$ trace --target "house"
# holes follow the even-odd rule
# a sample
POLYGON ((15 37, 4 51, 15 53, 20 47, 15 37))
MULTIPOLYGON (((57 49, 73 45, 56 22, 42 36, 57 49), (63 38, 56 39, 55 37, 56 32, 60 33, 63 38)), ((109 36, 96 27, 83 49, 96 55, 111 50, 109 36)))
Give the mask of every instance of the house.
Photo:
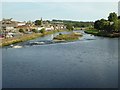
POLYGON ((51 21, 45 20, 47 21, 42 21, 42 26, 46 28, 45 29, 46 31, 55 30, 61 30, 66 29, 66 27, 63 22, 59 22, 51 21))
POLYGON ((26 25, 26 22, 17 22, 17 26, 22 26, 26 25))
POLYGON ((2 28, 3 32, 7 32, 14 31, 14 30, 17 26, 17 22, 16 21, 12 21, 12 18, 8 19, 4 19, 4 17, 2 21, 0 21, 1 25, 1 30, 2 28))
POLYGON ((46 27, 37 27, 35 28, 39 31, 44 28, 46 27))
POLYGON ((63 22, 58 22, 52 21, 51 24, 53 25, 55 30, 61 30, 66 29, 66 27, 63 22))

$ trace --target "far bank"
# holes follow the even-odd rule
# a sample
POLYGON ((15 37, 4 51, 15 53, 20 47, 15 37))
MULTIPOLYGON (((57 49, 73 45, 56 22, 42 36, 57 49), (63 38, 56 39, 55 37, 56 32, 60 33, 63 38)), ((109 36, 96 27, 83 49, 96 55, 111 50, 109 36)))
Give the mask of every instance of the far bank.
POLYGON ((22 36, 10 38, 2 39, 0 43, 0 47, 6 46, 17 43, 26 41, 31 40, 36 38, 41 37, 45 35, 46 35, 58 32, 67 31, 69 30, 54 30, 52 31, 47 31, 43 33, 38 33, 26 34, 22 35, 22 36))
POLYGON ((97 36, 107 37, 112 38, 116 38, 120 37, 120 33, 116 32, 117 33, 113 32, 109 33, 111 32, 100 31, 95 29, 91 29, 93 30, 85 30, 84 32, 88 34, 91 34, 97 36))

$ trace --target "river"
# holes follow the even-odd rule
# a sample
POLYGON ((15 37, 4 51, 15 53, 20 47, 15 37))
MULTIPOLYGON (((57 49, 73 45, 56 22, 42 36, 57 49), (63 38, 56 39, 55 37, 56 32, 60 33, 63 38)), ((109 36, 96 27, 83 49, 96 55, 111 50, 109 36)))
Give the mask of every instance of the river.
MULTIPOLYGON (((83 37, 76 41, 72 42, 67 42, 42 45, 37 45, 29 46, 29 45, 22 48, 14 48, 6 47, 2 48, 2 79, 2 84, 3 88, 117 88, 118 86, 118 39, 116 38, 108 38, 93 36, 86 34, 83 31, 79 31, 83 33, 83 37)), ((22 43, 19 43, 19 45, 24 45, 28 42, 33 42, 43 40, 52 40, 52 38, 56 35, 58 35, 58 33, 50 35, 49 35, 22 43)), ((69 33, 67 32, 62 32, 65 33, 69 33)))

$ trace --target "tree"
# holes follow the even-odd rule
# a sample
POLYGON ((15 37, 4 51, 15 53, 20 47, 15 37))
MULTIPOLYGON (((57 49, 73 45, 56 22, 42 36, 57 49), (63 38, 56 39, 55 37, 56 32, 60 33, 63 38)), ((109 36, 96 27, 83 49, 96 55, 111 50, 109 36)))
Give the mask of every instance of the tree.
POLYGON ((109 23, 110 22, 104 19, 102 19, 100 20, 95 21, 94 25, 94 29, 95 28, 99 30, 101 30, 108 31, 109 23))
POLYGON ((62 35, 62 33, 59 33, 59 35, 62 35))
POLYGON ((67 24, 66 27, 68 30, 73 30, 74 29, 72 25, 71 24, 67 24))
POLYGON ((114 12, 112 13, 110 13, 108 17, 108 21, 113 22, 117 20, 118 18, 116 13, 114 12))
POLYGON ((22 29, 19 29, 19 32, 24 33, 26 32, 22 29))
POLYGON ((100 23, 100 20, 96 20, 98 21, 95 21, 94 26, 94 28, 100 30, 100 25, 99 27, 100 23))
POLYGON ((111 32, 110 23, 110 22, 106 20, 104 21, 103 22, 103 29, 108 32, 111 32))
POLYGON ((45 32, 45 28, 43 28, 40 30, 41 31, 39 32, 44 34, 45 32))
POLYGON ((120 33, 120 18, 118 21, 118 30, 120 33))
POLYGON ((50 23, 50 20, 46 20, 46 22, 50 23))
POLYGON ((111 26, 112 30, 116 32, 118 32, 120 25, 120 24, 119 20, 118 20, 114 21, 114 22, 111 26))
POLYGON ((42 20, 36 20, 35 23, 36 26, 41 26, 42 24, 42 20))
POLYGON ((34 29, 32 29, 32 32, 37 33, 38 33, 38 30, 34 29))
POLYGON ((119 32, 120 30, 120 20, 116 13, 110 13, 108 19, 108 20, 103 19, 95 21, 94 26, 94 28, 100 30, 110 32, 119 32))

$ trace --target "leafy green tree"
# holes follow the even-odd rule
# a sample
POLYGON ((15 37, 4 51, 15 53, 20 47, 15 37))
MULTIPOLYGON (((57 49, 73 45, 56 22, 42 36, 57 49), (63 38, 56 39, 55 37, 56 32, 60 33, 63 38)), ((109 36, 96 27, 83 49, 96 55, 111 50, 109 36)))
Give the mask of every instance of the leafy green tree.
POLYGON ((116 13, 114 12, 112 13, 110 13, 108 17, 108 21, 112 22, 117 20, 118 18, 116 13))
POLYGON ((112 30, 116 32, 118 32, 120 25, 120 24, 119 20, 118 20, 114 21, 114 22, 111 26, 112 30))
POLYGON ((37 33, 38 33, 38 30, 34 29, 32 29, 32 32, 37 33))
POLYGON ((74 29, 72 24, 67 24, 66 27, 68 30, 73 30, 74 29))
POLYGON ((50 20, 46 20, 46 22, 50 23, 50 20))
POLYGON ((86 26, 83 24, 80 26, 84 28, 86 26))
POLYGON ((45 28, 43 28, 40 30, 41 31, 39 32, 44 34, 45 32, 45 28))
POLYGON ((102 19, 100 20, 95 21, 94 25, 94 29, 95 28, 99 30, 101 30, 108 31, 109 23, 110 22, 104 19, 102 19))
POLYGON ((120 31, 120 20, 116 13, 110 13, 108 19, 108 20, 103 19, 95 21, 94 25, 94 29, 95 28, 99 30, 110 32, 116 32, 120 31))
POLYGON ((26 32, 22 29, 19 29, 19 32, 24 33, 26 32))
POLYGON ((76 28, 81 27, 90 27, 94 25, 94 22, 87 22, 77 21, 65 20, 57 20, 53 19, 52 22, 61 22, 65 25, 70 24, 76 28))
POLYGON ((76 27, 80 27, 82 25, 79 23, 74 23, 73 26, 76 27))
POLYGON ((118 21, 118 30, 120 33, 120 18, 118 21))
POLYGON ((62 33, 59 33, 59 35, 62 35, 62 33))
POLYGON ((96 20, 98 21, 95 21, 94 26, 94 28, 100 30, 100 20, 96 20))
POLYGON ((42 20, 36 20, 35 23, 36 26, 41 26, 42 24, 42 20))

